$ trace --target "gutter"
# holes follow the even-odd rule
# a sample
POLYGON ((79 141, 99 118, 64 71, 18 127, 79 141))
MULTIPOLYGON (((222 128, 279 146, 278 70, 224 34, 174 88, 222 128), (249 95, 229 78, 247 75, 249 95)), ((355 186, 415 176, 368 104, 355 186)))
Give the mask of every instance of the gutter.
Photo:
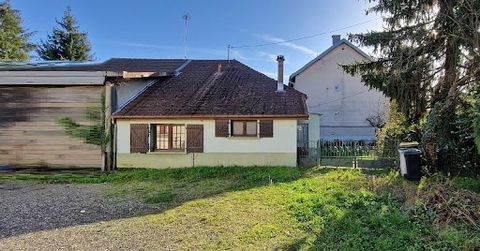
POLYGON ((248 118, 252 119, 257 118, 262 118, 267 119, 265 118, 278 119, 308 119, 309 115, 307 114, 280 115, 266 115, 260 114, 254 115, 256 114, 248 115, 236 115, 231 115, 161 115, 157 116, 151 115, 143 115, 139 116, 127 115, 113 115, 113 118, 118 119, 189 119, 193 118, 204 119, 233 119, 237 118, 239 119, 243 118, 244 119, 248 118))

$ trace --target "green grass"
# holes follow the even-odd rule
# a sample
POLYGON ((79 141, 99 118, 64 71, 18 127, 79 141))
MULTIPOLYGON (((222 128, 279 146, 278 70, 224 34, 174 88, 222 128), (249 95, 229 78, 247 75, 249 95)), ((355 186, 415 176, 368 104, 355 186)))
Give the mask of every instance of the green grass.
MULTIPOLYGON (((395 172, 376 170, 303 169, 275 167, 218 167, 212 168, 194 168, 157 170, 144 169, 132 170, 120 170, 108 176, 96 175, 85 176, 73 174, 0 176, 0 179, 17 179, 53 183, 110 183, 107 193, 121 196, 126 194, 138 196, 147 202, 165 204, 168 210, 156 214, 112 221, 107 224, 93 224, 77 227, 67 234, 86 236, 95 236, 96 231, 102 231, 106 239, 113 238, 118 243, 135 241, 144 249, 171 248, 213 250, 224 249, 341 250, 478 250, 480 246, 480 230, 465 223, 459 223, 438 227, 431 224, 436 216, 415 197, 416 191, 430 181, 424 179, 421 184, 404 180, 395 172)), ((458 178, 453 181, 455 187, 477 190, 480 182, 476 179, 458 178)), ((53 239, 61 239, 62 231, 37 233, 53 239)), ((97 239, 90 241, 95 244, 97 239)))

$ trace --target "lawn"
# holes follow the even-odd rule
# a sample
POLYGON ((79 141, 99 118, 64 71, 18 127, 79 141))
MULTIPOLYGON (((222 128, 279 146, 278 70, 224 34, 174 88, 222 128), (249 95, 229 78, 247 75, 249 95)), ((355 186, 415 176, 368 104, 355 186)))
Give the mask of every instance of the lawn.
POLYGON ((149 203, 164 203, 168 209, 156 214, 71 227, 59 230, 49 230, 10 238, 0 242, 0 247, 29 241, 33 238, 49 239, 54 246, 75 249, 78 237, 82 237, 81 249, 186 249, 209 250, 217 249, 354 250, 475 250, 480 248, 480 181, 472 178, 459 178, 433 177, 417 182, 405 181, 394 172, 382 171, 319 169, 303 169, 276 167, 226 167, 155 170, 142 169, 134 170, 120 170, 108 175, 89 175, 73 174, 0 176, 0 179, 17 179, 51 183, 110 183, 105 196, 135 195, 149 203))

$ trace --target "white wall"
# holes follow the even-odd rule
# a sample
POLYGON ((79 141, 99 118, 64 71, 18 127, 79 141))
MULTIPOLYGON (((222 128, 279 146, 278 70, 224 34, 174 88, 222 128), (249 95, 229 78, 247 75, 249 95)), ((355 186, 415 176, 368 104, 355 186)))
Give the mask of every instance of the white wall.
POLYGON ((231 137, 227 138, 221 137, 215 137, 215 120, 127 120, 117 120, 117 153, 130 153, 130 123, 172 124, 204 124, 204 152, 207 153, 296 153, 296 129, 297 121, 292 119, 284 120, 274 120, 273 125, 273 138, 241 137, 231 137))
POLYGON ((131 98, 137 94, 148 84, 153 80, 150 79, 133 79, 131 80, 118 83, 115 87, 115 103, 116 103, 114 112, 119 110, 121 106, 122 105, 131 98))
POLYGON ((360 77, 354 77, 344 72, 340 65, 345 64, 350 64, 366 59, 347 44, 342 44, 326 55, 297 76, 295 80, 295 88, 308 96, 307 102, 308 108, 310 113, 320 113, 321 117, 320 124, 321 128, 327 126, 330 128, 343 128, 341 131, 321 130, 321 137, 326 138, 331 137, 339 139, 353 137, 362 138, 366 137, 375 138, 375 130, 369 126, 365 118, 378 114, 384 114, 388 103, 381 92, 371 90, 362 83, 360 77), (354 131, 347 128, 356 128, 354 131))

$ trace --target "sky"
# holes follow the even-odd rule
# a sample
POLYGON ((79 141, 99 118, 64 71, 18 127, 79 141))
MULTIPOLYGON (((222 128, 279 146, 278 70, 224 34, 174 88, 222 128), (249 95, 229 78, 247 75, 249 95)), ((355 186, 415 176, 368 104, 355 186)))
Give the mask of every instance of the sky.
POLYGON ((12 7, 20 10, 24 27, 34 33, 32 40, 36 43, 47 38, 55 25, 55 19, 61 19, 67 6, 71 6, 74 17, 78 20, 81 30, 88 33, 95 60, 102 61, 114 57, 143 58, 184 58, 184 37, 185 32, 183 16, 188 13, 190 17, 187 40, 187 59, 226 59, 228 44, 233 47, 264 44, 308 36, 315 34, 322 34, 311 38, 274 45, 237 48, 230 49, 230 57, 239 61, 271 77, 276 79, 276 55, 285 55, 285 72, 286 78, 328 48, 331 44, 331 35, 338 34, 345 38, 348 33, 358 33, 381 29, 381 17, 371 14, 365 16, 365 11, 370 5, 367 0, 247 0, 236 1, 220 0, 138 0, 133 1, 121 0, 11 0, 12 7))

